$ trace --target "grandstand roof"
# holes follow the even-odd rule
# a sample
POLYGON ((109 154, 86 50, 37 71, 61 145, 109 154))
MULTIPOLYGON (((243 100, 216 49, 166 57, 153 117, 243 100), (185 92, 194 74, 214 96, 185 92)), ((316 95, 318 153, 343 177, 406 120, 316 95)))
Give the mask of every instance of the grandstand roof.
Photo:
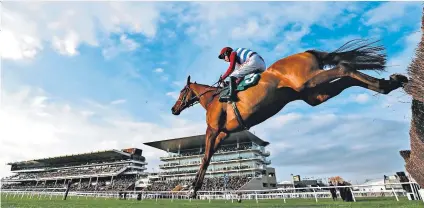
POLYGON ((66 155, 62 156, 61 156, 36 159, 26 161, 14 162, 7 163, 7 165, 16 165, 21 167, 26 166, 37 166, 52 165, 66 163, 82 162, 95 160, 120 159, 126 159, 130 158, 131 154, 122 151, 116 150, 107 150, 103 151, 99 151, 79 154, 66 155))
MULTIPOLYGON (((188 149, 193 149, 205 146, 205 134, 200 135, 191 136, 187 137, 177 138, 166 140, 156 141, 144 143, 146 145, 154 147, 162 150, 176 153, 180 147, 181 150, 188 149)), ((222 141, 222 145, 233 144, 237 142, 237 141, 241 143, 253 141, 255 143, 262 146, 266 146, 270 143, 261 139, 249 131, 240 131, 242 132, 232 133, 229 137, 222 141)))

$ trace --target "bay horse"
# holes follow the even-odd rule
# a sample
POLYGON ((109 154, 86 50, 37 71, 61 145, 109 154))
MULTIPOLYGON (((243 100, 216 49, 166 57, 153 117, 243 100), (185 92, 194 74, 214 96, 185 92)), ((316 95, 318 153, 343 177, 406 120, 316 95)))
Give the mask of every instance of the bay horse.
POLYGON ((359 39, 347 42, 338 49, 332 52, 309 50, 280 59, 271 65, 263 72, 257 84, 237 93, 237 102, 230 103, 219 102, 217 92, 223 88, 199 84, 190 82, 190 76, 188 76, 186 85, 181 91, 178 99, 171 110, 174 115, 178 115, 185 109, 195 104, 200 103, 206 111, 206 121, 207 125, 205 143, 205 152, 200 166, 189 192, 189 197, 196 198, 197 192, 201 187, 212 156, 218 149, 223 140, 233 133, 247 129, 261 123, 279 112, 284 106, 293 101, 302 100, 312 106, 317 106, 338 95, 344 90, 353 86, 357 86, 383 94, 387 94, 401 87, 408 82, 408 77, 397 74, 392 74, 389 80, 375 78, 358 71, 362 70, 385 71, 386 57, 383 46, 373 46, 378 41, 370 42, 366 40, 359 39), (331 69, 324 69, 327 65, 331 69))

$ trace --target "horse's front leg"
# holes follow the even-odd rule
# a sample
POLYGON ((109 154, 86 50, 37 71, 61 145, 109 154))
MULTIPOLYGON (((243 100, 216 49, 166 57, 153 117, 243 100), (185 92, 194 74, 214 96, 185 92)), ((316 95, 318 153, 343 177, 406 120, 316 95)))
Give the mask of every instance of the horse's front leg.
POLYGON ((197 194, 197 192, 202 186, 205 175, 208 167, 210 163, 211 158, 219 146, 220 141, 227 135, 226 133, 217 131, 212 129, 213 128, 208 127, 206 134, 205 145, 205 153, 198 171, 196 176, 193 182, 192 187, 190 191, 190 197, 192 198, 196 198, 197 194))

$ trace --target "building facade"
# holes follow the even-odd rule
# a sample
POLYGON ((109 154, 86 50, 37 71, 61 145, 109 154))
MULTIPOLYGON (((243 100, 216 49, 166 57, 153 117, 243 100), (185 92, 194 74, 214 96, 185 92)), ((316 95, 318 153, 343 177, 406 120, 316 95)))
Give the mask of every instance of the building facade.
POLYGON ((142 155, 142 150, 134 148, 119 150, 110 150, 71 155, 29 160, 30 161, 11 162, 7 164, 11 166, 11 171, 14 175, 8 177, 2 178, 2 189, 9 189, 32 188, 62 188, 66 183, 70 182, 72 190, 90 191, 107 190, 125 190, 134 183, 138 177, 146 174, 145 172, 147 163, 142 155))
MULTIPOLYGON (((248 131, 242 131, 234 134, 222 141, 221 147, 213 156, 204 178, 222 178, 229 181, 233 177, 245 177, 249 178, 248 182, 240 187, 243 189, 263 189, 276 188, 275 169, 270 167, 271 162, 268 158, 271 152, 266 151, 266 147, 269 143, 264 141, 248 131)), ((148 145, 166 151, 166 156, 159 158, 164 163, 159 166, 160 170, 160 175, 166 180, 193 180, 201 163, 204 153, 205 135, 194 136, 167 140, 144 143, 148 145)))

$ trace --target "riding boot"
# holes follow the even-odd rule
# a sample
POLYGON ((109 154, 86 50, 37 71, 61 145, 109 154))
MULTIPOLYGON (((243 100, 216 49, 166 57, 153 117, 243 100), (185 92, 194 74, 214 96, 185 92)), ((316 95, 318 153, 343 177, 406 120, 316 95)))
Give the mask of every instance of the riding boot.
POLYGON ((237 82, 236 84, 237 78, 235 77, 230 77, 229 91, 227 95, 220 97, 219 101, 222 102, 234 101, 236 100, 235 95, 235 89, 237 86, 236 87, 237 82))

